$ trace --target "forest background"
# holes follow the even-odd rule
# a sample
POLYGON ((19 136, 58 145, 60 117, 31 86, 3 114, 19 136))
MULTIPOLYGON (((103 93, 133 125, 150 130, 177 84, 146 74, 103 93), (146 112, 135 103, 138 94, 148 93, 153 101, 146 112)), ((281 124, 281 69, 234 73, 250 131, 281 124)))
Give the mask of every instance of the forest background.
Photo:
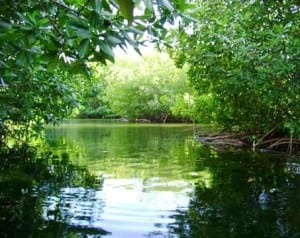
POLYGON ((90 112, 105 116, 125 116, 131 119, 138 118, 148 118, 152 120, 165 121, 169 118, 190 120, 218 125, 225 130, 248 136, 247 139, 257 143, 267 138, 272 143, 292 145, 300 135, 299 81, 300 25, 300 12, 299 1, 294 0, 272 1, 253 0, 243 1, 200 0, 196 1, 151 1, 147 0, 139 1, 84 1, 80 0, 34 1, 25 0, 17 2, 5 0, 0 12, 0 76, 1 80, 0 97, 0 140, 1 148, 6 148, 13 137, 15 144, 22 144, 34 135, 38 135, 45 124, 52 123, 56 124, 78 110, 82 116, 90 112), (114 48, 119 47, 125 49, 129 44, 139 53, 139 46, 144 45, 149 40, 169 53, 170 57, 180 69, 176 69, 169 58, 159 55, 140 64, 125 60, 103 67, 90 62, 99 62, 103 65, 115 60, 114 48), (131 73, 125 69, 131 64, 131 73))

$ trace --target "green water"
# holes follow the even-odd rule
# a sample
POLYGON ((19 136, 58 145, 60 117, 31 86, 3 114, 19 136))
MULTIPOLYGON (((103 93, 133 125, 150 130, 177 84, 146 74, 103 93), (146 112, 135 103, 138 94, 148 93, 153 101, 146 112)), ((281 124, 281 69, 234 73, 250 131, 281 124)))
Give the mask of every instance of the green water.
POLYGON ((60 157, 67 157, 74 164, 58 170, 62 175, 53 180, 42 178, 29 184, 16 175, 3 177, 1 181, 0 233, 1 237, 117 237, 123 238, 144 237, 193 237, 197 238, 226 237, 300 237, 300 158, 288 158, 281 154, 242 152, 218 152, 213 148, 202 145, 193 139, 193 126, 181 124, 140 124, 112 123, 94 120, 73 120, 65 123, 59 128, 49 127, 46 131, 46 142, 42 144, 40 151, 50 150, 60 157), (87 168, 98 179, 92 187, 84 183, 82 168, 87 168))

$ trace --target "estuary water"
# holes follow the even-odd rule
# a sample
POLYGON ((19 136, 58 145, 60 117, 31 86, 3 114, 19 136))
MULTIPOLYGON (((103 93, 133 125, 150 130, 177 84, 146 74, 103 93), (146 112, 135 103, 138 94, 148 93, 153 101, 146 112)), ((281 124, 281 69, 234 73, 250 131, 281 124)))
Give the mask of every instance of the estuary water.
MULTIPOLYGON (((97 120, 70 120, 57 127, 48 127, 46 131, 46 142, 41 145, 41 151, 49 151, 60 160, 68 160, 72 165, 56 171, 65 175, 54 180, 42 179, 27 187, 24 181, 19 185, 16 179, 9 184, 17 187, 8 189, 2 176, 0 199, 12 199, 20 211, 7 211, 12 202, 7 202, 1 205, 0 215, 1 219, 1 237, 117 237, 121 238, 148 237, 193 237, 197 238, 232 237, 300 237, 300 159, 296 157, 287 157, 283 154, 240 151, 218 151, 214 148, 203 145, 194 139, 194 126, 187 124, 142 124, 114 123, 97 120), (92 187, 83 182, 82 170, 77 168, 86 168, 96 178, 92 187)), ((207 130, 207 128, 198 126, 197 130, 207 130)))

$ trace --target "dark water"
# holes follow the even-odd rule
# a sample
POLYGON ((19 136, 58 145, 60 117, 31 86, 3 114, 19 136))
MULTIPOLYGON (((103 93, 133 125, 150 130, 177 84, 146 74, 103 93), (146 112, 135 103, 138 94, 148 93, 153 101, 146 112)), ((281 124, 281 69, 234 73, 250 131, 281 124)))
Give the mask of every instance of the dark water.
POLYGON ((193 139, 193 129, 191 125, 115 124, 89 120, 83 121, 76 120, 65 123, 61 128, 48 128, 46 134, 46 142, 42 144, 40 151, 52 150, 53 155, 59 155, 55 163, 46 164, 51 176, 44 176, 42 171, 44 167, 25 164, 10 169, 8 165, 1 165, 0 193, 0 237, 129 237, 193 237, 197 238, 226 237, 300 237, 300 158, 288 158, 283 155, 275 154, 244 152, 220 152, 200 144, 193 139), (69 158, 69 163, 61 163, 61 159, 69 158), (86 167, 94 177, 90 178, 85 169, 86 167))

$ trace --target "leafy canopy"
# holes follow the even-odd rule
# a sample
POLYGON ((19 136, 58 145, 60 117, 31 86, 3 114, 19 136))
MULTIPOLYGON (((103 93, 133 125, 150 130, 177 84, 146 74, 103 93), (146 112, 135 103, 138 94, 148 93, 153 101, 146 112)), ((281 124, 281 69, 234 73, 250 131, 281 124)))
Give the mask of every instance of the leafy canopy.
POLYGON ((263 1, 259 0, 249 1, 228 1, 214 0, 210 1, 200 0, 193 14, 194 22, 183 22, 180 33, 175 35, 176 40, 171 51, 178 65, 189 64, 188 76, 198 93, 199 121, 217 122, 227 128, 235 127, 245 131, 260 133, 267 131, 279 124, 295 128, 299 124, 300 110, 299 106, 300 84, 299 70, 300 46, 299 30, 300 22, 300 10, 299 1, 288 0, 284 1, 263 1))
POLYGON ((95 90, 95 93, 89 94, 83 112, 89 112, 92 117, 96 111, 104 116, 110 116, 112 111, 116 115, 129 118, 129 119, 144 118, 156 121, 163 121, 175 116, 180 117, 188 115, 181 112, 187 113, 188 108, 182 108, 184 94, 188 95, 192 93, 186 79, 186 70, 176 68, 172 60, 164 53, 145 53, 144 57, 133 57, 129 59, 123 56, 117 57, 116 62, 103 67, 95 66, 94 71, 95 84, 90 86, 92 90, 85 90, 89 92, 95 90), (102 110, 106 109, 108 113, 102 110))
POLYGON ((178 12, 171 1, 166 0, 160 1, 142 0, 138 1, 128 0, 44 0, 40 1, 22 0, 18 1, 2 0, 0 11, 0 123, 0 145, 10 135, 19 139, 31 129, 37 131, 43 123, 57 122, 70 113, 72 109, 78 105, 78 101, 76 97, 76 85, 80 85, 83 77, 73 77, 74 74, 89 74, 86 62, 91 61, 97 61, 105 64, 107 60, 114 61, 114 54, 113 49, 118 46, 125 49, 129 44, 138 51, 138 46, 145 41, 144 33, 150 33, 156 41, 165 34, 164 24, 173 22, 178 12))

